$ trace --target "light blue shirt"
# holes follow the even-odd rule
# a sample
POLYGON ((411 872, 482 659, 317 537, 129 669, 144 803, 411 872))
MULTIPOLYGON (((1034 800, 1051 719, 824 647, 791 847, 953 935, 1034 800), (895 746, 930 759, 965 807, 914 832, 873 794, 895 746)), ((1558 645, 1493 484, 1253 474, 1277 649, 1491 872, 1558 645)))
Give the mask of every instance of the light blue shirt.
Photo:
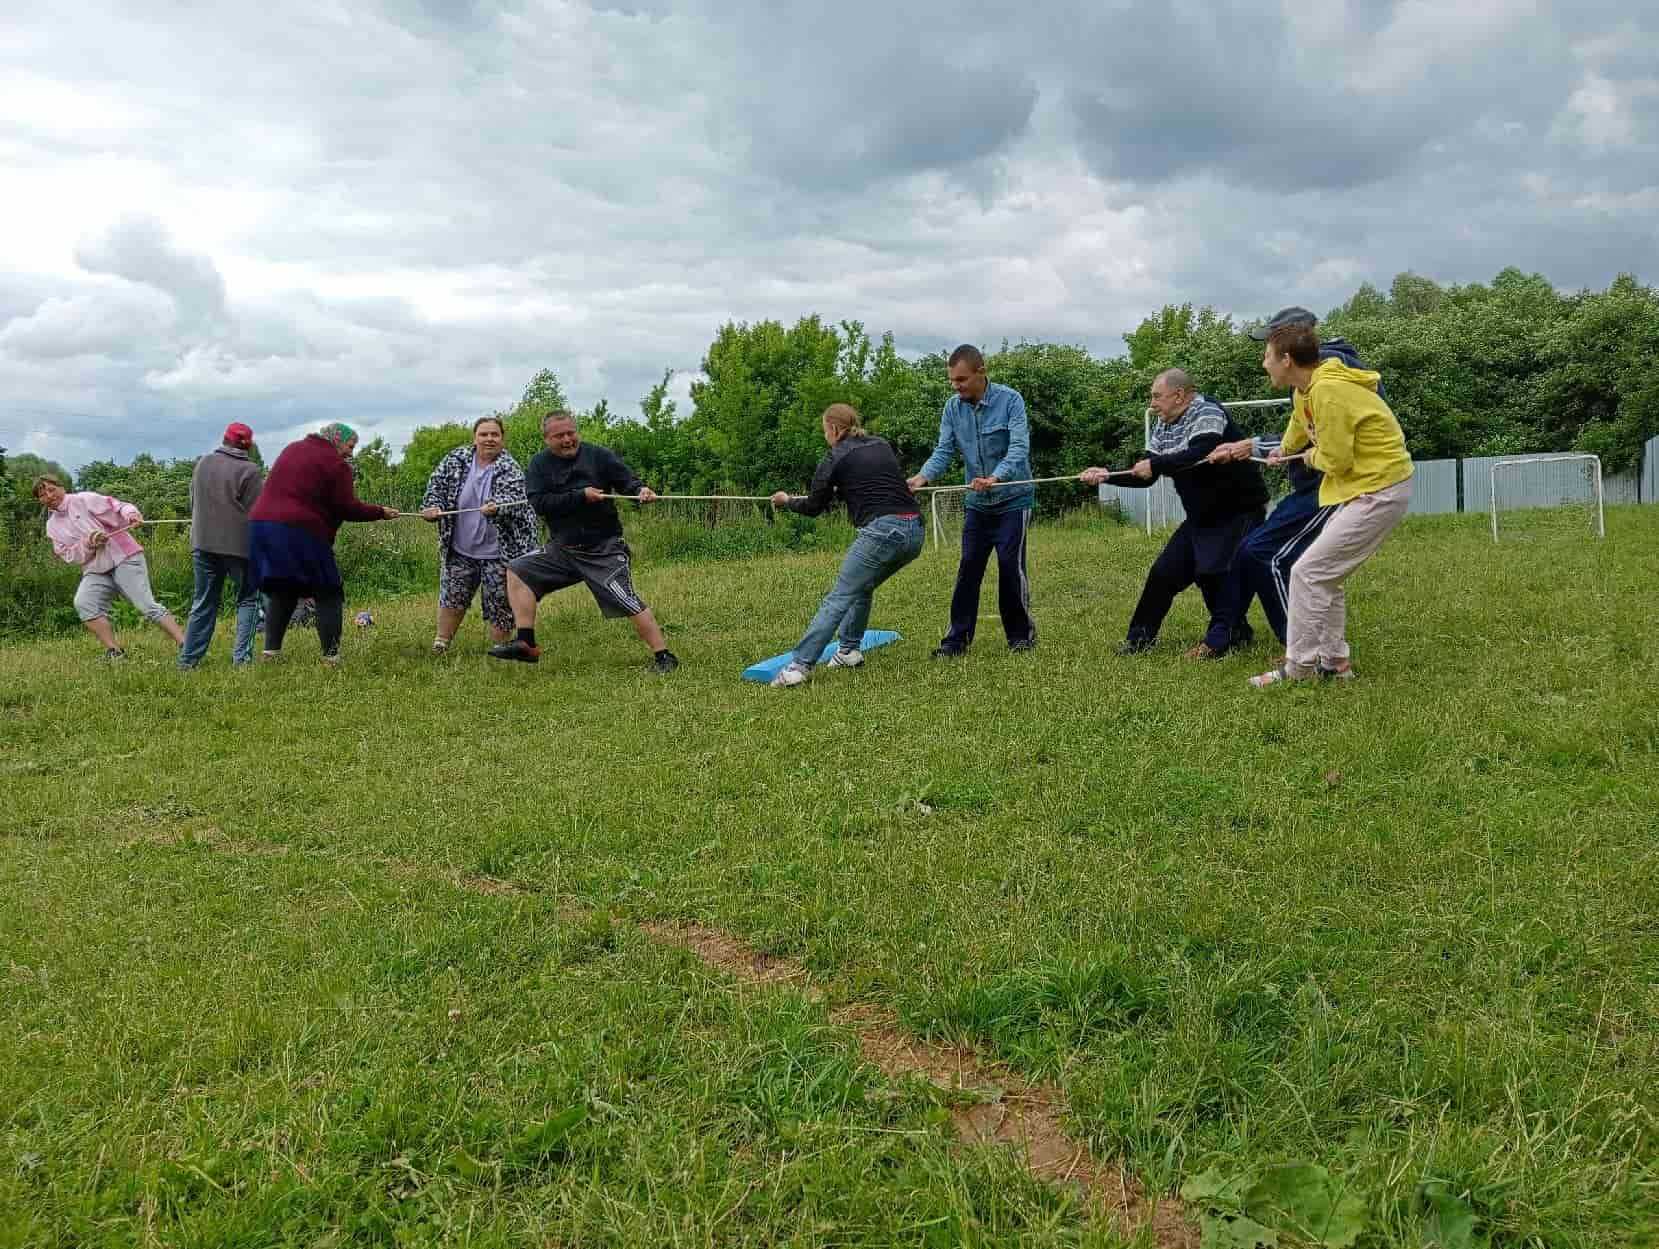
MULTIPOLYGON (((953 395, 944 406, 936 447, 919 472, 931 482, 936 482, 959 453, 964 465, 965 483, 977 477, 992 477, 1004 481, 1022 481, 1031 478, 1029 424, 1023 397, 1013 388, 992 382, 977 405, 953 395)), ((1032 507, 1036 488, 1026 485, 967 492, 966 506, 995 512, 1032 507)))
POLYGON ((466 510, 479 508, 490 501, 496 464, 482 465, 475 457, 464 480, 456 506, 463 512, 457 516, 452 548, 461 555, 478 560, 492 560, 500 558, 499 536, 491 519, 479 512, 466 510))

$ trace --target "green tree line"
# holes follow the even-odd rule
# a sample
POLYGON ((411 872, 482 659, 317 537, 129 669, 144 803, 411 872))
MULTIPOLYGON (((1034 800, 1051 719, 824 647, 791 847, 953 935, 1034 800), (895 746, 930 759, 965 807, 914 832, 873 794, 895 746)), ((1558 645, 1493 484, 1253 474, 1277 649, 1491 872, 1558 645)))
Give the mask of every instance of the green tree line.
MULTIPOLYGON (((1510 268, 1486 284, 1445 286, 1412 273, 1400 274, 1385 293, 1368 284, 1323 319, 1321 333, 1347 337, 1383 378, 1414 455, 1422 459, 1571 450, 1595 452, 1610 473, 1636 466, 1645 440, 1659 433, 1659 293, 1626 275, 1604 290, 1562 294, 1542 276, 1510 268)), ((831 323, 811 314, 788 327, 776 321, 723 324, 706 351, 687 413, 670 396, 671 370, 639 402, 637 415, 613 411, 605 400, 577 415, 585 438, 612 446, 659 492, 750 494, 801 488, 823 450, 817 417, 832 402, 851 402, 912 468, 928 453, 947 397, 945 349, 910 360, 897 353, 891 333, 874 340, 859 321, 831 323)), ((1125 353, 1104 359, 1073 345, 1006 341, 987 353, 990 376, 1023 392, 1031 418, 1033 462, 1038 477, 1071 473, 1091 463, 1125 464, 1141 447, 1144 398, 1156 372, 1178 364, 1213 398, 1248 399, 1272 395, 1247 327, 1207 307, 1166 306, 1125 335, 1125 353)), ((363 496, 409 501, 445 452, 470 440, 470 420, 420 427, 400 450, 377 438, 361 446, 356 460, 363 496)), ((186 515, 191 460, 160 461, 143 454, 127 466, 100 460, 82 469, 74 485, 122 495, 155 517, 186 515)), ((555 372, 538 372, 514 406, 501 412, 509 449, 523 462, 540 447, 540 416, 568 404, 555 372)), ((15 456, 8 466, 14 515, 28 479, 44 462, 15 456)), ((1248 421, 1258 431, 1278 418, 1259 416, 1248 421)))

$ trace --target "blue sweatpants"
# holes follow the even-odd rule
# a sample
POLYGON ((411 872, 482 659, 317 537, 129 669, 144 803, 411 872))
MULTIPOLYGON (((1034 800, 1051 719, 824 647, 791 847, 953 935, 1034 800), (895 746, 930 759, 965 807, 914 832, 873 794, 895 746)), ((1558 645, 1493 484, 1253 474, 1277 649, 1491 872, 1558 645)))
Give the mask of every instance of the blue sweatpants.
POLYGON ((1031 614, 1026 548, 1030 509, 1023 507, 994 512, 969 505, 965 510, 961 539, 961 556, 950 608, 950 628, 940 645, 942 650, 964 652, 974 639, 983 579, 990 556, 995 551, 998 563, 998 605, 1005 636, 1010 644, 1035 643, 1037 630, 1031 614))
POLYGON ((1267 622, 1282 645, 1288 638, 1289 579, 1292 566, 1315 540, 1337 508, 1319 506, 1317 481, 1313 486, 1283 498, 1263 523, 1250 532, 1238 549, 1233 568, 1238 620, 1244 621, 1252 598, 1259 597, 1267 622))

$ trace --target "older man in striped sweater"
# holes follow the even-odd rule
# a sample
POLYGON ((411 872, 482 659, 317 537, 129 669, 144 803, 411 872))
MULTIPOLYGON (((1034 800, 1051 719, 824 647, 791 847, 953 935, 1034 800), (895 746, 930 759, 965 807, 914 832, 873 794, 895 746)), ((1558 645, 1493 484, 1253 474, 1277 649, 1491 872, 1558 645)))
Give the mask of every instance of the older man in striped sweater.
MULTIPOLYGON (((1170 478, 1187 514, 1150 569, 1119 654, 1135 654, 1152 648, 1175 597, 1196 583, 1211 615, 1205 637, 1184 653, 1190 659, 1214 659, 1251 639, 1229 575, 1236 550, 1247 533, 1262 521, 1268 496, 1259 470, 1253 462, 1208 465, 1207 456, 1224 442, 1242 436, 1220 405, 1197 392, 1186 371, 1175 367, 1158 375, 1151 388, 1150 403, 1160 418, 1153 427, 1147 453, 1118 484, 1134 488, 1150 487, 1160 476, 1170 478)), ((1095 466, 1080 475, 1085 484, 1098 485, 1110 474, 1095 466)))

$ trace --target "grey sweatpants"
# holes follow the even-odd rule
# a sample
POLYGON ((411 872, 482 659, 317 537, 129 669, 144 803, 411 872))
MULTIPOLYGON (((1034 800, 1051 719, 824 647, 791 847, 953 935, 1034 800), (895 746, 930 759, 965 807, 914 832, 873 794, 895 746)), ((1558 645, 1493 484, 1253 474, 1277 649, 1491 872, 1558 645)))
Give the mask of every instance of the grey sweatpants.
POLYGON ((1350 656, 1345 636, 1346 612, 1344 580, 1374 553, 1407 512, 1412 493, 1411 478, 1383 489, 1340 504, 1315 540, 1294 564, 1290 576, 1287 669, 1292 677, 1311 676, 1317 666, 1332 667, 1350 656))
POLYGON ((127 558, 107 573, 84 572, 74 600, 79 618, 84 622, 107 616, 109 610, 118 597, 127 598, 144 618, 157 622, 169 614, 166 608, 157 602, 151 589, 145 555, 140 552, 127 558))

